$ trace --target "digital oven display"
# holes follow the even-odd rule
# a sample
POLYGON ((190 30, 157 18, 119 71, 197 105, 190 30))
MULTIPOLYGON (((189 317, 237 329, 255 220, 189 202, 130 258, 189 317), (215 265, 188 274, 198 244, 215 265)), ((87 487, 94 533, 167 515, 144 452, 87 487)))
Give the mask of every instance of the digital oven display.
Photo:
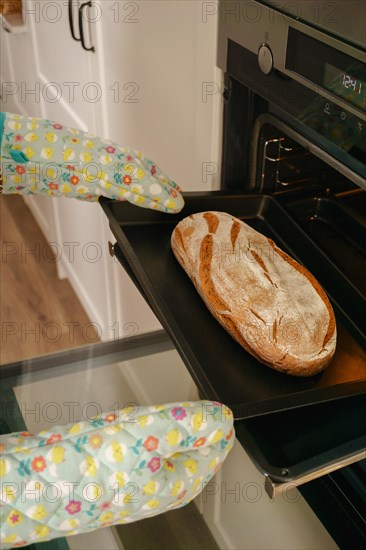
POLYGON ((362 92, 362 87, 364 83, 360 80, 357 79, 352 76, 345 74, 343 74, 342 84, 345 89, 348 90, 352 89, 356 94, 356 95, 360 95, 362 92))
POLYGON ((293 71, 366 113, 366 64, 351 57, 313 38, 290 27, 288 37, 286 64, 286 68, 293 71))
POLYGON ((364 71, 365 73, 365 65, 360 62, 355 61, 348 66, 346 71, 329 63, 324 63, 324 73, 323 86, 329 91, 353 105, 362 109, 362 110, 366 110, 366 85, 364 71))

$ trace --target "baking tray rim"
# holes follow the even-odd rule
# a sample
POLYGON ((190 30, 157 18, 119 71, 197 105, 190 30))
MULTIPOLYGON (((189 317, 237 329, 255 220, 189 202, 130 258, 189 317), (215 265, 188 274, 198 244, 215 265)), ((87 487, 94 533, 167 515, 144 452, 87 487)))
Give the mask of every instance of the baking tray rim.
MULTIPOLYGON (((205 395, 208 388, 211 393, 207 398, 214 399, 220 399, 216 389, 206 375, 189 343, 181 331, 174 318, 159 292, 154 286, 148 274, 142 266, 127 236, 122 228, 123 222, 118 222, 111 210, 111 205, 118 202, 101 197, 100 203, 108 219, 111 230, 117 240, 118 249, 130 267, 129 276, 138 288, 145 298, 160 322, 169 335, 187 368, 205 395)), ((327 396, 326 401, 341 399, 364 393, 366 393, 366 378, 355 381, 345 382, 326 387, 309 389, 270 398, 260 401, 251 401, 244 404, 226 404, 240 414, 234 414, 236 421, 264 414, 269 414, 300 407, 315 405, 325 401, 320 396, 322 394, 327 396), (294 395, 299 398, 299 403, 274 409, 265 410, 278 401, 289 402, 294 395), (242 415, 239 411, 244 408, 263 408, 260 412, 242 415), (302 402, 301 399, 310 394, 320 397, 309 402, 302 402)), ((275 204, 282 214, 308 241, 310 240, 306 233, 296 222, 283 206, 270 195, 231 193, 220 191, 204 191, 183 193, 184 199, 227 198, 248 199, 275 204)), ((161 218, 150 222, 124 222, 128 225, 144 225, 161 224, 165 221, 161 218)), ((311 241, 311 246, 315 247, 324 257, 324 254, 317 244, 311 241)), ((173 215, 175 219, 180 220, 180 213, 173 215)), ((166 221, 171 224, 170 215, 166 221)), ((260 211, 258 217, 264 219, 260 211)), ((333 263, 327 259, 328 264, 333 263)), ((334 267, 339 272, 339 268, 334 267)))

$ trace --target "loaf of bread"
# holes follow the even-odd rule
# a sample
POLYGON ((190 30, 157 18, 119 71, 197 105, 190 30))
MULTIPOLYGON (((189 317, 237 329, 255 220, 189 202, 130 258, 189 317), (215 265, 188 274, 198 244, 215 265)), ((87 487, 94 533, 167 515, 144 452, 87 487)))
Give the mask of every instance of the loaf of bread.
POLYGON ((323 370, 329 363, 335 351, 336 343, 336 323, 331 305, 324 291, 314 277, 301 265, 277 247, 275 243, 240 220, 222 212, 202 212, 183 219, 174 229, 171 239, 172 248, 177 259, 194 284, 198 292, 213 315, 238 343, 261 362, 276 370, 298 376, 311 376, 323 370))

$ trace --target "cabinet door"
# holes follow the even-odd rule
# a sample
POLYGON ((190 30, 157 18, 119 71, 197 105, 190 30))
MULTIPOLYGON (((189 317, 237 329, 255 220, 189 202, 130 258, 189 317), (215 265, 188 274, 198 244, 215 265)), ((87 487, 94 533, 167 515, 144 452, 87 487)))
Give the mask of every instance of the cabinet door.
MULTIPOLYGON (((33 34, 29 23, 18 14, 15 21, 11 16, 11 32, 7 32, 0 27, 0 71, 1 91, 0 110, 38 117, 41 116, 41 90, 36 78, 36 61, 34 53, 33 34)), ((54 241, 54 227, 52 221, 52 208, 49 200, 40 197, 31 202, 31 208, 43 232, 48 235, 50 240, 54 241)))
MULTIPOLYGON (((127 1, 123 0, 97 0, 101 15, 98 27, 100 33, 105 60, 100 66, 101 81, 105 98, 101 133, 122 145, 141 150, 186 191, 216 188, 219 180, 219 152, 221 109, 221 73, 215 68, 216 46, 216 17, 204 17, 202 2, 170 0, 127 1)), ((159 328, 159 324, 121 269, 116 276, 117 286, 120 297, 118 302, 121 328, 132 322, 138 326, 139 333, 159 328)))
MULTIPOLYGON (((93 66, 95 62, 95 55, 83 48, 80 41, 74 40, 71 33, 71 23, 76 37, 80 36, 79 27, 78 6, 84 3, 77 0, 55 0, 51 2, 40 2, 36 0, 26 0, 24 8, 24 21, 29 28, 33 39, 33 53, 36 70, 34 74, 34 87, 38 89, 42 116, 51 118, 86 131, 92 131, 95 125, 95 118, 93 106, 100 98, 100 87, 97 82, 97 78, 93 77, 93 66), (69 20, 69 7, 71 1, 73 22, 69 20)), ((85 41, 90 45, 94 40, 94 30, 95 24, 90 22, 92 14, 88 7, 83 12, 83 27, 85 34, 85 41)), ((13 61, 20 64, 22 59, 13 61)))
MULTIPOLYGON (((90 19, 96 23, 85 21, 86 40, 95 46, 95 53, 87 52, 70 35, 68 1, 41 2, 34 0, 25 0, 25 20, 32 38, 33 86, 39 86, 39 115, 106 137, 126 146, 141 150, 154 161, 185 190, 208 189, 217 186, 219 175, 219 157, 221 93, 221 75, 215 67, 216 18, 204 16, 200 2, 161 1, 94 0, 90 19)), ((128 336, 134 326, 139 333, 159 328, 158 322, 121 268, 111 263, 106 254, 106 244, 109 233, 101 213, 96 207, 66 200, 50 201, 34 198, 28 200, 43 227, 51 220, 53 239, 60 244, 62 252, 59 264, 59 275, 69 277, 91 319, 104 327, 106 337, 128 336), (103 255, 95 264, 85 259, 85 246, 92 254, 92 242, 103 255), (79 253, 78 260, 70 257, 70 245, 79 253)), ((13 59, 12 64, 23 68, 22 56, 13 59)), ((78 37, 77 24, 74 20, 74 31, 78 37)))
POLYGON ((186 190, 209 189, 218 184, 217 144, 220 140, 221 74, 216 67, 216 16, 206 16, 201 2, 183 2, 179 0, 138 0, 131 2, 123 0, 97 0, 101 11, 100 24, 105 62, 101 68, 101 76, 110 99, 105 106, 104 128, 109 137, 124 145, 139 149, 151 158, 186 190))
POLYGON ((19 25, 16 32, 7 32, 0 26, 0 69, 1 91, 1 102, 0 106, 2 111, 14 112, 23 114, 27 113, 31 116, 40 116, 40 99, 39 94, 35 88, 35 60, 33 55, 32 36, 27 25, 19 25))
MULTIPOLYGON (((20 92, 2 105, 5 110, 18 112, 27 115, 39 116, 60 122, 65 125, 94 133, 101 100, 96 54, 82 48, 81 42, 72 38, 69 19, 69 1, 57 0, 50 2, 41 2, 34 0, 24 0, 24 33, 14 35, 6 33, 4 40, 6 47, 6 57, 5 72, 1 79, 9 79, 20 92)), ((115 333, 107 328, 113 324, 114 318, 110 311, 110 305, 113 298, 113 290, 108 282, 112 277, 111 259, 107 253, 107 224, 98 205, 63 199, 54 200, 43 197, 27 197, 27 202, 48 240, 55 244, 58 255, 57 267, 60 276, 67 276, 101 337, 112 337, 115 333)), ((84 12, 84 27, 86 46, 95 40, 95 24, 88 21, 97 19, 89 9, 84 12)), ((74 32, 79 37, 78 19, 78 5, 84 3, 73 0, 74 32)), ((89 327, 85 327, 86 340, 89 327)))
MULTIPOLYGON (((24 12, 24 16, 33 38, 33 48, 35 64, 35 82, 40 91, 40 110, 42 116, 85 131, 95 132, 97 109, 96 104, 101 101, 100 88, 98 82, 95 53, 83 49, 80 41, 76 41, 72 36, 69 17, 69 1, 57 0, 53 2, 42 2, 27 0, 24 12)), ((99 208, 94 204, 85 204, 64 199, 44 201, 36 196, 28 201, 40 221, 40 212, 48 212, 52 220, 50 231, 59 251, 58 272, 61 277, 67 276, 100 336, 104 337, 111 320, 109 316, 109 306, 111 298, 106 281, 108 277, 105 230, 105 224, 99 208)), ((85 39, 89 45, 94 41, 94 26, 87 18, 92 16, 88 7, 84 14, 83 27, 85 31, 85 39)), ((73 29, 75 36, 79 37, 78 8, 82 2, 72 0, 73 29)))

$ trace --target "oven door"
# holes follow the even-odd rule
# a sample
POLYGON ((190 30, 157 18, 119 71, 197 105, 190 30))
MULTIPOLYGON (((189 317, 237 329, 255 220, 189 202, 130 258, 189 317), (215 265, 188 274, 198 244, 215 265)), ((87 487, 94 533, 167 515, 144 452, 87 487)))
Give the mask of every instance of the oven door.
MULTIPOLYGON (((190 395, 191 380, 169 337, 163 331, 109 342, 103 342, 3 366, 0 370, 0 396, 2 404, 0 414, 0 430, 5 433, 26 429, 36 431, 63 423, 86 419, 106 410, 113 411, 127 405, 160 403, 176 400, 197 399, 198 395, 190 395)), ((212 530, 220 548, 254 547, 261 548, 279 547, 304 548, 336 548, 334 542, 298 492, 294 494, 293 487, 274 500, 262 493, 261 473, 257 472, 240 444, 249 449, 250 440, 255 441, 260 433, 267 440, 266 447, 276 451, 279 465, 282 446, 287 437, 288 451, 296 461, 298 457, 293 454, 296 447, 291 440, 295 433, 290 424, 292 415, 285 414, 276 424, 272 437, 282 434, 276 447, 259 426, 236 423, 238 441, 219 473, 208 484, 196 503, 211 528, 210 517, 214 497, 218 498, 215 518, 224 530, 235 528, 240 544, 230 544, 212 530), (234 524, 222 518, 235 511, 234 524), (242 497, 238 500, 236 492, 239 484, 242 497), (268 518, 265 529, 257 528, 268 518), (283 430, 280 422, 285 422, 289 429, 283 430), (276 532, 273 539, 272 524, 276 524, 276 532), (244 502, 246 488, 249 492, 244 502), (228 472, 233 482, 228 480, 228 472)), ((190 509, 183 509, 159 518, 149 518, 146 522, 102 529, 86 534, 34 545, 36 549, 62 550, 83 548, 98 549, 136 548, 141 540, 149 548, 160 548, 163 541, 172 540, 170 529, 176 532, 176 540, 183 539, 193 524, 199 531, 198 536, 193 532, 190 536, 211 548, 216 547, 191 505, 190 509), (151 530, 155 532, 154 541, 150 541, 151 530), (159 539, 162 530, 166 533, 159 539)), ((303 433, 304 423, 311 428, 302 442, 302 447, 309 446, 308 452, 319 451, 319 442, 310 433, 320 420, 326 434, 331 427, 331 417, 337 418, 342 413, 344 423, 357 423, 362 416, 357 398, 345 399, 345 406, 341 411, 333 402, 324 408, 310 407, 300 426, 300 416, 295 414, 298 434, 303 433)), ((329 496, 334 493, 334 487, 318 487, 319 479, 304 486, 328 495, 328 510, 335 507, 329 496)), ((357 549, 356 531, 349 533, 344 518, 341 524, 343 535, 351 546, 357 549)), ((348 510, 347 521, 363 532, 359 520, 348 510)), ((353 465, 342 470, 351 478, 359 474, 353 465)), ((315 512, 326 525, 320 509, 315 512)), ((346 502, 342 502, 342 509, 347 509, 346 502)), ((330 444, 330 432, 325 444, 330 444)), ((322 499, 316 498, 318 506, 322 499)))

